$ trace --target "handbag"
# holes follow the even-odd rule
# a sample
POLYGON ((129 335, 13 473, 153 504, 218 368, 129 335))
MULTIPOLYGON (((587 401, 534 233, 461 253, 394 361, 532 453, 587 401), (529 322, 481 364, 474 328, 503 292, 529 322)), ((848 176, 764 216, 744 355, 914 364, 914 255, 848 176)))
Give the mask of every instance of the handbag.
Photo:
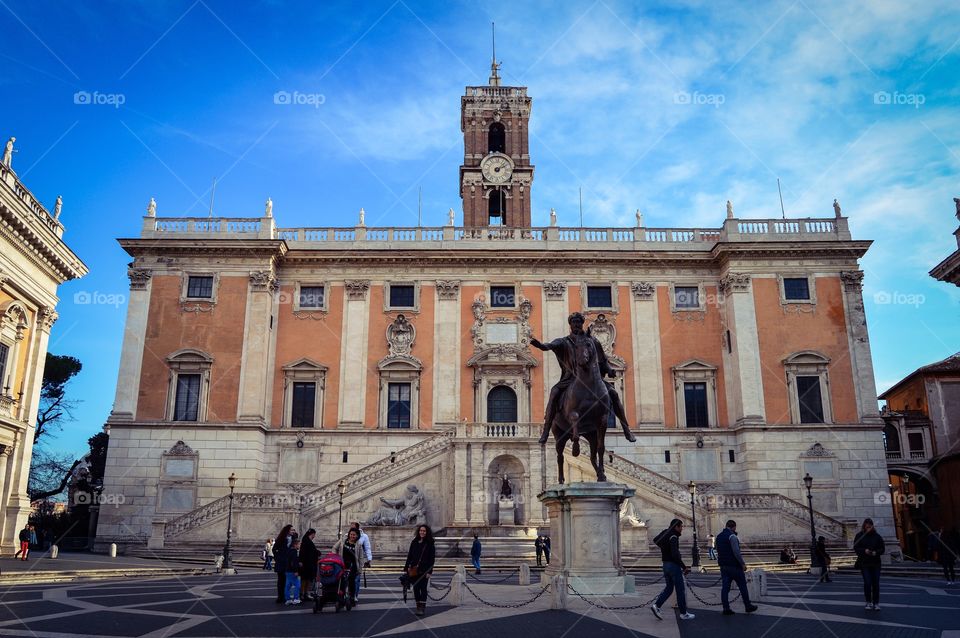
POLYGON ((418 574, 418 566, 412 566, 407 568, 407 573, 408 577, 412 579, 417 578, 418 574))
POLYGON ((419 565, 422 560, 426 545, 425 543, 421 549, 420 557, 418 559, 417 564, 407 567, 407 574, 410 579, 416 579, 419 575, 419 565))

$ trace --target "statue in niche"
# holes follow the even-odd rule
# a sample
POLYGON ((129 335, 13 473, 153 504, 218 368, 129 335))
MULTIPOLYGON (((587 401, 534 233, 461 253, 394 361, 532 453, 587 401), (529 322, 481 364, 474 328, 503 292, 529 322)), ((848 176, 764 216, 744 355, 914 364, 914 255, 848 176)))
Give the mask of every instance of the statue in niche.
POLYGON ((621 505, 619 512, 619 519, 621 527, 644 527, 645 523, 639 519, 631 498, 625 498, 621 505))
POLYGON ((373 526, 394 526, 417 525, 426 523, 426 514, 424 498, 422 493, 415 485, 409 484, 406 489, 404 496, 398 499, 387 499, 380 496, 380 500, 383 505, 370 516, 365 524, 373 526))
POLYGON ((508 499, 512 498, 512 488, 507 474, 504 472, 502 479, 500 494, 500 499, 508 499))

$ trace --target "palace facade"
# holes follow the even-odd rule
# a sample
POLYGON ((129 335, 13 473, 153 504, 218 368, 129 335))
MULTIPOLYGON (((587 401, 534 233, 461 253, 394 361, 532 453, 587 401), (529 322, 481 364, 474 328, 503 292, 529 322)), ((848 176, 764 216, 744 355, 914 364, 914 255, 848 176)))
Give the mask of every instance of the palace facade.
POLYGON ((59 220, 61 204, 59 197, 52 215, 20 180, 12 168, 14 138, 10 138, 0 169, 0 548, 13 552, 13 547, 19 548, 18 533, 26 523, 31 510, 28 483, 44 367, 50 331, 56 319, 57 287, 65 281, 81 277, 87 273, 87 268, 63 241, 64 227, 59 220))
MULTIPOLYGON (((697 524, 703 537, 735 513, 746 544, 810 540, 805 474, 810 474, 816 533, 843 542, 862 518, 871 515, 884 535, 893 536, 890 506, 875 495, 887 492, 887 475, 858 263, 871 242, 851 238, 845 217, 737 220, 731 211, 715 228, 647 228, 640 215, 632 228, 531 227, 533 170, 527 142, 531 102, 525 87, 503 87, 494 68, 488 85, 467 87, 461 103, 464 157, 460 172, 463 224, 412 228, 341 227, 287 228, 278 226, 269 203, 263 216, 247 218, 162 218, 149 208, 140 237, 119 240, 131 257, 129 308, 113 412, 104 493, 124 495, 122 504, 101 509, 97 542, 158 547, 220 541, 225 536, 230 475, 237 479, 232 506, 234 538, 250 543, 272 536, 285 521, 334 538, 339 520, 365 520, 381 506, 380 497, 400 499, 411 484, 422 494, 428 522, 443 535, 527 535, 549 524, 537 495, 557 477, 556 453, 537 444, 548 391, 561 373, 552 355, 529 347, 531 337, 547 340, 565 335, 570 312, 581 311, 619 374, 615 382, 638 442, 628 443, 617 428, 608 430, 608 479, 637 488, 631 510, 651 528, 691 514, 689 482, 697 483, 697 524), (497 500, 505 473, 512 484, 515 508, 504 513, 497 500)), ((373 535, 387 552, 405 542, 410 531, 381 529, 373 535)), ((591 475, 588 460, 566 456, 568 481, 591 475)))

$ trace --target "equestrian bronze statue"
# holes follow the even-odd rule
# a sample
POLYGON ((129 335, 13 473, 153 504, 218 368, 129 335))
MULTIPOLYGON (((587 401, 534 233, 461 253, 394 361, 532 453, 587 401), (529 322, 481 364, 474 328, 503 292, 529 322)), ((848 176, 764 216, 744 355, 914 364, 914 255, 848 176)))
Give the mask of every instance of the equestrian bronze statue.
POLYGON ((601 482, 606 480, 603 466, 608 415, 611 410, 621 423, 625 437, 632 442, 636 440, 630 431, 620 398, 611 384, 604 381, 603 376, 614 376, 599 341, 583 330, 585 319, 581 313, 575 311, 568 319, 570 334, 545 344, 531 338, 531 345, 543 351, 553 351, 562 370, 561 378, 552 388, 546 411, 545 421, 539 443, 544 446, 551 430, 556 441, 559 481, 564 484, 563 453, 567 440, 573 440, 572 454, 577 457, 580 453, 579 437, 583 436, 590 444, 591 462, 601 482))

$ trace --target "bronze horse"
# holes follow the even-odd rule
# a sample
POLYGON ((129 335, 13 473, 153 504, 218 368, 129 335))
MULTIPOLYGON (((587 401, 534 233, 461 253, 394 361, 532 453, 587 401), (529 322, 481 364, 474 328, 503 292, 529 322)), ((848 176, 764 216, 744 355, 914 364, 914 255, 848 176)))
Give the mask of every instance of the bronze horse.
MULTIPOLYGON (((578 434, 586 439, 590 446, 590 458, 599 482, 606 481, 603 463, 605 450, 605 438, 610 408, 609 390, 601 377, 594 340, 588 336, 574 337, 575 351, 574 380, 566 390, 562 402, 551 427, 556 444, 559 482, 564 484, 563 454, 567 441, 571 439, 574 425, 578 434)), ((574 457, 580 455, 579 440, 574 440, 572 451, 574 457)))

